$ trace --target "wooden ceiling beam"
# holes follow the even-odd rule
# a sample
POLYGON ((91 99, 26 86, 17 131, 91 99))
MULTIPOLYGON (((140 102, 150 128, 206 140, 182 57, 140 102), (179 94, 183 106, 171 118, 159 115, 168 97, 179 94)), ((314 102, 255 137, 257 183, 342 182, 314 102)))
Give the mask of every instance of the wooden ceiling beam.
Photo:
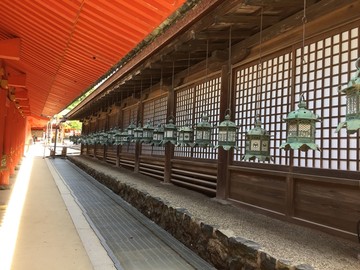
MULTIPOLYGON (((193 33, 195 39, 200 40, 229 40, 229 31, 202 31, 204 32, 193 33)), ((231 38, 234 39, 244 39, 254 34, 253 31, 243 30, 235 30, 231 31, 231 38)))
MULTIPOLYGON (((215 24, 219 25, 224 24, 230 24, 235 25, 239 24, 243 25, 254 24, 259 24, 260 26, 261 20, 260 13, 258 16, 250 15, 244 15, 232 14, 230 15, 220 16, 216 16, 215 19, 215 24)), ((264 13, 263 18, 263 24, 273 24, 281 20, 279 16, 267 15, 265 15, 264 13)))
MULTIPOLYGON (((273 7, 292 7, 303 6, 304 0, 245 0, 244 3, 245 5, 254 6, 273 7)), ((317 1, 314 0, 309 0, 308 6, 309 6, 311 1, 313 3, 317 1)))

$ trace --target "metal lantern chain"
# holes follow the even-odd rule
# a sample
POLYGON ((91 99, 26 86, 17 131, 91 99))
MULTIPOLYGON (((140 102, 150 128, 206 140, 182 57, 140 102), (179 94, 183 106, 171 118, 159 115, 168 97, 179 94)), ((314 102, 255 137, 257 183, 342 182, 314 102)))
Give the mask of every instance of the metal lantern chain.
POLYGON ((229 57, 228 61, 229 67, 229 84, 228 93, 229 103, 229 107, 225 112, 225 120, 218 125, 218 144, 214 147, 215 149, 221 147, 225 150, 229 150, 233 148, 238 149, 236 145, 236 140, 238 128, 235 123, 230 120, 231 118, 231 112, 230 108, 232 103, 231 93, 232 85, 232 81, 231 58, 231 38, 232 40, 231 34, 232 30, 230 25, 229 34, 229 57))
MULTIPOLYGON (((175 120, 173 114, 173 107, 172 110, 171 114, 168 119, 168 123, 164 125, 164 135, 163 140, 161 144, 164 145, 167 143, 172 143, 170 144, 176 145, 177 141, 177 128, 175 124, 175 120)), ((173 60, 172 79, 172 91, 174 91, 174 82, 175 64, 173 60)))
MULTIPOLYGON (((271 160, 270 153, 270 137, 269 132, 261 127, 262 124, 260 118, 259 112, 255 117, 255 121, 254 128, 249 130, 246 134, 245 143, 245 154, 242 159, 245 160, 250 160, 269 161, 271 160)), ((257 77, 256 100, 255 111, 260 110, 261 97, 262 85, 262 36, 263 14, 263 8, 261 8, 261 13, 260 36, 260 45, 259 52, 260 50, 259 63, 257 73, 257 77)))
MULTIPOLYGON (((287 137, 286 142, 280 145, 280 149, 291 150, 289 149, 297 150, 306 151, 310 149, 320 151, 319 146, 315 142, 315 123, 320 121, 319 116, 307 109, 307 105, 305 100, 304 95, 301 90, 300 95, 300 99, 297 110, 290 112, 284 120, 287 124, 287 137)), ((303 35, 301 56, 302 58, 303 64, 306 63, 304 55, 305 45, 305 25, 307 21, 306 16, 306 0, 304 0, 304 14, 302 19, 303 23, 303 35)))
MULTIPOLYGON (((210 123, 208 121, 208 116, 205 112, 201 117, 201 121, 196 125, 195 130, 194 146, 197 146, 205 148, 205 147, 212 146, 211 143, 211 135, 212 127, 210 123)), ((206 69, 205 84, 204 89, 205 87, 205 93, 209 90, 208 85, 208 62, 209 44, 209 40, 207 40, 206 59, 206 69)), ((207 110, 208 108, 208 100, 205 95, 205 99, 207 110)))

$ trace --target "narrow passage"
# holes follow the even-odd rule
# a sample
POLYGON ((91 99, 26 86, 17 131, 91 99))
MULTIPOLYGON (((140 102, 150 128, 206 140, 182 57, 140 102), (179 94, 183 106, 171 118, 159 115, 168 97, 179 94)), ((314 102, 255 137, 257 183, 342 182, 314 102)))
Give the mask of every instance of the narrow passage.
POLYGON ((70 162, 63 159, 55 159, 51 161, 57 171, 69 189, 82 210, 84 215, 92 228, 97 235, 118 269, 154 270, 191 269, 216 269, 210 265, 181 243, 164 230, 154 223, 117 195, 70 162))

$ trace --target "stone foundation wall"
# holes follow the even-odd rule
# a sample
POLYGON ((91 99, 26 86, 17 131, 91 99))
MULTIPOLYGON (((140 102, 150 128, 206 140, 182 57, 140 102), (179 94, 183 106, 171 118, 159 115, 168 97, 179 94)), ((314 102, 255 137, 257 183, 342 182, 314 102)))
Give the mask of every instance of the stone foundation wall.
POLYGON ((106 186, 136 208, 143 214, 156 223, 204 259, 219 269, 244 270, 268 270, 272 269, 281 270, 310 270, 315 269, 309 265, 301 265, 293 266, 290 262, 277 259, 262 251, 260 245, 252 241, 237 237, 227 236, 227 232, 207 224, 200 220, 195 218, 185 208, 173 208, 160 198, 152 197, 147 193, 139 190, 127 184, 123 183, 76 160, 69 157, 69 160, 92 176, 98 181, 106 186))

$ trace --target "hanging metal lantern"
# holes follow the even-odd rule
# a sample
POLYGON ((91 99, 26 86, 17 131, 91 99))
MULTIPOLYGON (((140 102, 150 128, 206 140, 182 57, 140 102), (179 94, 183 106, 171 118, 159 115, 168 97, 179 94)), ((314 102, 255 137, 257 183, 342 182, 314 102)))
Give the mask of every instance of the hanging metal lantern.
POLYGON ((319 116, 308 110, 303 95, 301 95, 300 100, 298 105, 299 109, 289 113, 287 118, 283 120, 287 123, 287 141, 280 146, 280 149, 286 149, 284 150, 294 149, 294 150, 298 149, 302 151, 306 151, 310 149, 321 151, 319 147, 315 142, 315 123, 320 121, 319 116))
POLYGON ((107 144, 110 145, 114 144, 115 140, 114 136, 116 131, 114 130, 116 129, 112 128, 107 132, 107 144))
POLYGON ((153 139, 153 136, 154 128, 151 124, 151 122, 149 119, 146 124, 143 126, 143 130, 141 142, 144 143, 151 143, 153 139))
POLYGON ((160 124, 158 124, 158 125, 154 130, 153 132, 152 145, 159 146, 161 145, 164 138, 164 127, 160 124))
POLYGON ((99 133, 97 132, 95 132, 92 134, 93 142, 94 145, 99 143, 99 133))
POLYGON ((208 121, 208 117, 205 113, 203 116, 202 114, 201 121, 196 125, 195 132, 195 146, 204 147, 212 146, 211 145, 211 132, 212 128, 210 123, 208 121))
POLYGON ((91 133, 90 136, 89 144, 91 145, 95 145, 96 143, 96 133, 91 133))
POLYGON ((133 139, 134 135, 134 131, 136 127, 136 126, 132 121, 129 126, 127 128, 128 135, 128 139, 131 141, 133 139))
POLYGON ((129 143, 131 140, 129 136, 128 130, 126 129, 124 129, 123 133, 122 131, 120 137, 121 137, 120 141, 120 145, 124 145, 129 143))
POLYGON ((355 64, 357 71, 348 83, 347 87, 340 91, 341 93, 346 95, 346 121, 339 123, 336 132, 339 132, 341 128, 346 127, 348 134, 355 134, 360 127, 360 58, 358 58, 355 64))
POLYGON ((98 137, 99 135, 98 142, 99 140, 99 144, 104 145, 108 144, 107 143, 107 137, 108 139, 107 133, 103 132, 105 131, 103 130, 99 133, 98 137))
POLYGON ((230 121, 231 117, 230 116, 230 111, 228 108, 228 112, 225 116, 225 120, 219 124, 221 125, 218 126, 219 134, 218 139, 218 143, 219 144, 214 147, 215 149, 221 147, 225 150, 227 151, 231 149, 232 148, 239 149, 236 145, 236 135, 238 128, 234 122, 230 121))
POLYGON ((143 134, 143 128, 142 128, 140 123, 139 123, 137 128, 134 129, 134 133, 133 140, 131 141, 135 142, 138 142, 142 140, 143 134))
POLYGON ((86 145, 90 145, 90 134, 86 134, 88 135, 84 135, 83 139, 83 143, 86 145))
POLYGON ((164 129, 164 138, 162 142, 162 144, 164 144, 170 142, 170 143, 175 145, 177 140, 177 128, 175 124, 174 125, 174 120, 172 116, 170 116, 168 124, 165 124, 164 129))
POLYGON ((116 129, 116 130, 113 136, 114 140, 114 143, 112 144, 116 145, 120 145, 121 143, 122 136, 121 138, 122 133, 120 129, 116 129))
POLYGON ((242 160, 253 160, 257 159, 260 161, 271 161, 270 152, 270 134, 266 130, 261 127, 262 124, 259 116, 255 116, 255 127, 247 132, 246 137, 245 150, 245 154, 242 160))
POLYGON ((189 146, 192 147, 194 146, 193 139, 194 141, 194 131, 190 125, 188 123, 187 125, 180 128, 179 127, 178 133, 178 137, 176 146, 183 147, 189 146))

